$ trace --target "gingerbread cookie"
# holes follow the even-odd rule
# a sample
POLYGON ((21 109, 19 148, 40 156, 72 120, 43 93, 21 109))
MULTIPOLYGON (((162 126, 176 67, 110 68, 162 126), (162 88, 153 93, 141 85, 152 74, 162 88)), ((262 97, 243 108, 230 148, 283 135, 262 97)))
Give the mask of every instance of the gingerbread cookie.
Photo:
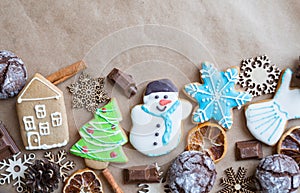
POLYGON ((24 86, 26 82, 27 78, 27 71, 23 61, 19 58, 13 53, 9 51, 4 50, 0 50, 0 99, 5 99, 17 95, 24 86))
POLYGON ((290 83, 292 76, 292 72, 290 69, 286 69, 283 73, 279 86, 273 99, 268 100, 264 100, 256 103, 250 104, 246 109, 245 113, 247 122, 247 126, 249 130, 255 138, 266 144, 271 146, 276 144, 282 135, 285 129, 288 120, 300 118, 300 114, 299 112, 300 106, 300 102, 298 99, 300 96, 300 89, 290 89, 290 83))
POLYGON ((73 154, 90 160, 94 160, 104 162, 116 162, 123 163, 128 161, 128 160, 124 152, 123 153, 122 145, 126 144, 128 140, 126 135, 123 130, 120 126, 119 123, 122 119, 121 113, 118 106, 116 99, 112 98, 109 103, 102 107, 97 109, 93 119, 81 127, 79 132, 82 138, 76 143, 72 147, 69 151, 73 154))
POLYGON ((24 145, 26 150, 47 149, 65 146, 68 142, 69 138, 67 117, 66 112, 64 101, 63 93, 59 89, 40 74, 35 74, 31 80, 23 89, 18 96, 17 103, 17 110, 20 126, 21 135, 23 140, 24 145))
POLYGON ((274 93, 276 89, 277 83, 279 80, 280 75, 281 71, 276 65, 272 64, 271 63, 268 57, 269 56, 264 55, 263 56, 259 56, 254 59, 254 58, 243 60, 240 68, 241 70, 238 83, 239 84, 244 88, 245 88, 247 92, 253 96, 259 96, 263 94, 267 94, 274 93))
POLYGON ((173 150, 179 144, 181 133, 181 120, 186 118, 190 113, 192 107, 189 102, 178 98, 178 89, 169 79, 162 79, 160 80, 153 81, 148 84, 143 98, 144 104, 135 106, 131 111, 131 115, 133 126, 130 133, 130 142, 137 150, 146 155, 151 156, 158 156, 166 154, 173 150))
POLYGON ((243 92, 238 92, 234 87, 238 79, 239 74, 237 68, 235 67, 229 69, 225 72, 218 72, 216 68, 211 63, 204 62, 200 71, 204 84, 194 83, 187 84, 184 88, 185 93, 198 103, 198 107, 196 107, 193 113, 192 119, 194 123, 202 123, 213 119, 219 123, 222 127, 226 129, 230 129, 232 125, 233 121, 232 114, 232 108, 236 107, 240 109, 242 105, 246 104, 247 102, 251 101, 252 97, 250 94, 243 92))

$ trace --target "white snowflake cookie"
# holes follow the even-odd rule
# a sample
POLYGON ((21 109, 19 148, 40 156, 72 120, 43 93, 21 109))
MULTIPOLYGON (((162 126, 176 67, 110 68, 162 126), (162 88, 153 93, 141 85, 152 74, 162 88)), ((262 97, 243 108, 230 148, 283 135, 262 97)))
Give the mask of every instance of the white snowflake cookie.
POLYGON ((272 64, 269 63, 271 63, 267 55, 263 55, 255 58, 246 59, 242 61, 240 69, 240 74, 238 84, 245 88, 247 92, 253 96, 259 96, 263 94, 267 94, 274 93, 276 89, 277 83, 279 79, 281 71, 276 65, 272 64))

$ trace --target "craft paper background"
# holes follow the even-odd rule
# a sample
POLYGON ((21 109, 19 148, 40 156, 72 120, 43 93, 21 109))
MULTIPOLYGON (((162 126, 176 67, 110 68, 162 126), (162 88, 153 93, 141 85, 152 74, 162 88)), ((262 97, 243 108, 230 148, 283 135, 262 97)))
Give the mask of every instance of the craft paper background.
MULTIPOLYGON (((299 1, 201 1, 79 1, 60 1, 2 0, 0 10, 0 49, 5 49, 13 51, 25 62, 30 78, 36 71, 46 76, 65 66, 84 58, 89 66, 87 70, 94 77, 107 75, 113 67, 117 67, 124 71, 132 74, 137 82, 139 91, 132 99, 128 100, 118 88, 111 86, 107 81, 106 86, 112 96, 117 96, 123 116, 121 124, 126 131, 130 131, 131 123, 129 111, 133 106, 142 102, 142 94, 148 81, 160 78, 171 78, 181 90, 187 82, 200 82, 198 70, 202 61, 209 61, 215 63, 219 70, 224 70, 230 67, 239 65, 241 60, 263 54, 267 54, 273 63, 277 64, 281 69, 289 67, 295 69, 299 55, 300 41, 299 33, 300 29, 300 5, 299 1), (148 24, 154 24, 152 28, 148 24)), ((216 165, 218 177, 212 192, 222 189, 219 185, 220 177, 225 175, 223 171, 230 166, 237 170, 240 165, 250 170, 248 175, 252 175, 259 160, 235 161, 234 150, 235 142, 244 140, 253 139, 246 127, 243 110, 233 110, 234 122, 232 129, 226 133, 228 138, 228 152, 224 159, 216 165)), ((127 166, 153 162, 157 160, 167 168, 169 162, 185 148, 185 139, 187 133, 193 126, 190 116, 183 124, 183 140, 175 151, 165 157, 156 159, 146 157, 131 149, 130 144, 123 147, 130 160, 127 165, 120 165, 112 164, 109 168, 122 188, 127 193, 137 192, 137 187, 133 185, 123 185, 122 178, 122 168, 127 166)), ((72 110, 71 105, 71 96, 66 87, 76 80, 78 76, 62 83, 58 87, 65 93, 65 101, 68 114, 69 129, 71 138, 66 150, 79 139, 78 130, 83 123, 91 118, 91 114, 84 110, 72 110)), ((24 150, 20 135, 15 106, 16 98, 0 101, 0 118, 7 126, 13 138, 24 153, 30 153, 24 150)), ((85 168, 82 158, 69 155, 69 159, 74 160, 77 168, 85 168)), ((14 188, 10 184, 0 187, 0 192, 13 192, 14 188)), ((263 146, 265 156, 274 152, 275 148, 263 146)), ((105 193, 112 192, 102 176, 105 193)), ((300 121, 289 121, 287 128, 295 125, 299 125, 300 121)), ((35 151, 37 158, 42 158, 44 151, 35 151)), ((293 78, 293 84, 299 87, 299 81, 293 78)), ((270 98, 272 94, 254 99, 270 98)), ((180 96, 189 100, 181 91, 180 96)), ((61 188, 55 192, 61 192, 61 188)))

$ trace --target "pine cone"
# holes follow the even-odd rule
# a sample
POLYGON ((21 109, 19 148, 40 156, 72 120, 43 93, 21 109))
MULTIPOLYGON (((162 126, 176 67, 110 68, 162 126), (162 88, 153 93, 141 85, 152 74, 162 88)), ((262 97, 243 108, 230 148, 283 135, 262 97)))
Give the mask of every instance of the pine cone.
POLYGON ((27 170, 25 171, 26 187, 28 192, 35 193, 47 193, 52 192, 56 189, 58 188, 58 184, 60 180, 60 174, 59 167, 57 164, 50 162, 46 160, 45 161, 41 160, 36 160, 34 164, 29 166, 27 170))

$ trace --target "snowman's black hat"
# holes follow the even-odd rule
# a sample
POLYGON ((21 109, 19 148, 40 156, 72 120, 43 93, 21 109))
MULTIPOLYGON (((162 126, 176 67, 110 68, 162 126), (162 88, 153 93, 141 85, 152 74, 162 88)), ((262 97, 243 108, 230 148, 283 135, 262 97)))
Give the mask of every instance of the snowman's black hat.
POLYGON ((154 81, 153 81, 148 84, 146 88, 145 95, 148 95, 152 93, 159 92, 178 92, 178 90, 176 86, 175 86, 171 80, 167 79, 162 79, 154 81))

